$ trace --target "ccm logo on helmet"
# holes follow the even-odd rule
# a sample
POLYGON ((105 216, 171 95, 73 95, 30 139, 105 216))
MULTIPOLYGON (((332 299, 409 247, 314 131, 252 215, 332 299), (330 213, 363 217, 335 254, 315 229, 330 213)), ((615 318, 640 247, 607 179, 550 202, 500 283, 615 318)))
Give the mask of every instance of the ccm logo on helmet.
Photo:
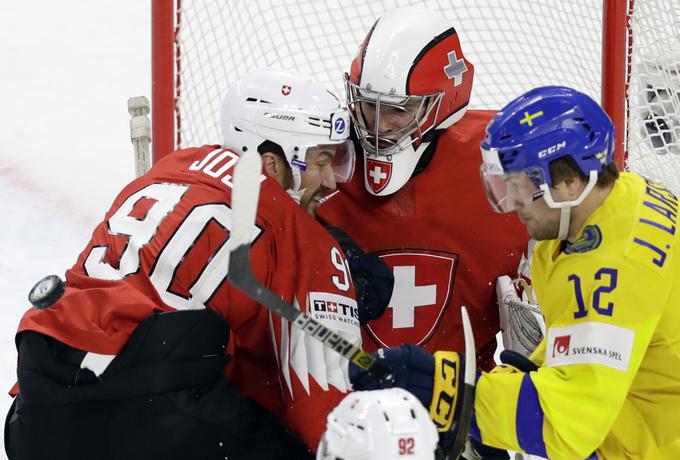
POLYGON ((565 147, 566 147, 566 141, 563 141, 557 144, 556 144, 538 152, 538 158, 543 158, 554 153, 555 153, 565 147))

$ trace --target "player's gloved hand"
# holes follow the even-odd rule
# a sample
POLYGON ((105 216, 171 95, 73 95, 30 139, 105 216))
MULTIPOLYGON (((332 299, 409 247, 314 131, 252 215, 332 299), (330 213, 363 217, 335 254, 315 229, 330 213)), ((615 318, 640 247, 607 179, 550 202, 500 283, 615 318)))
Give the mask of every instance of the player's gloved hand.
POLYGON ((417 397, 425 407, 429 407, 432 397, 434 367, 435 363, 434 356, 425 350, 413 344, 406 344, 399 347, 378 349, 373 355, 394 371, 393 380, 386 382, 376 378, 350 361, 349 376, 354 390, 359 391, 399 387, 405 389, 417 397))
POLYGON ((386 264, 375 253, 367 253, 343 231, 336 227, 327 227, 327 229, 341 247, 347 259, 357 298, 360 322, 364 323, 379 318, 387 308, 391 297, 394 284, 394 278, 392 272, 386 264))
POLYGON ((532 372, 538 370, 538 366, 532 361, 527 357, 520 353, 512 350, 503 350, 500 354, 500 359, 503 364, 509 365, 523 372, 532 372))
POLYGON ((394 378, 390 381, 383 381, 376 378, 357 366, 350 362, 349 375, 354 390, 369 390, 400 387, 414 394, 429 411, 432 419, 439 431, 448 431, 452 426, 457 405, 462 399, 464 368, 464 357, 457 352, 439 351, 433 355, 421 348, 413 344, 406 344, 399 347, 381 349, 373 354, 380 361, 394 370, 394 378))

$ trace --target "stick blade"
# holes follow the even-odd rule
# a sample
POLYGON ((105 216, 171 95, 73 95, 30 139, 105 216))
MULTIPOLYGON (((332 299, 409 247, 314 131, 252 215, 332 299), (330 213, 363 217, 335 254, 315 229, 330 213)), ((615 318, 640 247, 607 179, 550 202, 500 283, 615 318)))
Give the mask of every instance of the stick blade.
POLYGON ((461 313, 465 342, 465 366, 463 399, 461 405, 459 416, 454 429, 454 441, 451 448, 446 457, 447 460, 456 460, 460 458, 465 449, 467 437, 471 422, 474 405, 476 370, 476 352, 473 332, 466 306, 461 306, 461 313))
POLYGON ((462 322, 463 326, 465 343, 465 355, 466 362, 464 379, 464 383, 474 386, 476 377, 476 351, 474 336, 466 306, 462 306, 461 309, 462 322))
POLYGON ((256 220, 257 206, 260 192, 261 160, 260 155, 253 151, 246 151, 241 155, 239 160, 235 167, 234 172, 232 192, 232 217, 234 222, 241 223, 243 225, 233 225, 230 238, 233 242, 233 248, 250 244, 250 232, 256 220))

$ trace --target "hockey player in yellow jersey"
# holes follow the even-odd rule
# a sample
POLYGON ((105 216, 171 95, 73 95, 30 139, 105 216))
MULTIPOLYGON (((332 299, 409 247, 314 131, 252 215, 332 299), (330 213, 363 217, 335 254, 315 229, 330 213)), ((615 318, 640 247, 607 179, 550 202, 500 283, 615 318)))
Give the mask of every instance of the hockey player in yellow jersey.
MULTIPOLYGON (((664 187, 633 173, 619 173, 613 161, 614 127, 604 111, 588 96, 565 87, 545 87, 532 90, 508 104, 490 121, 482 148, 482 178, 489 201, 497 212, 516 212, 536 243, 531 271, 534 290, 546 320, 546 336, 528 360, 506 353, 506 364, 478 377, 470 437, 485 446, 524 452, 552 459, 680 459, 680 231, 675 230, 679 199, 664 187)), ((443 359, 434 356, 432 399, 424 401, 435 419, 441 415, 443 387, 454 404, 442 416, 456 422, 456 401, 461 401, 456 373, 436 372, 443 359)), ((407 387, 415 382, 416 371, 408 360, 401 361, 411 374, 395 383, 407 387)), ((370 384, 365 374, 353 377, 359 389, 387 386, 370 384)), ((457 353, 446 351, 447 359, 460 359, 457 353)), ((418 382, 422 387, 423 371, 418 370, 418 382)))

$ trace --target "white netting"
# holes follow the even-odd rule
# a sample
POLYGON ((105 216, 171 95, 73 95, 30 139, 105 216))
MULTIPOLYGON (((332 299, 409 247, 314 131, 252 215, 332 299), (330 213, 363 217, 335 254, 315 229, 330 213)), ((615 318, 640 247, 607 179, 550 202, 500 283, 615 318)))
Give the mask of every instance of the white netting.
POLYGON ((631 71, 629 91, 629 114, 627 148, 628 152, 628 166, 631 170, 639 172, 664 184, 676 193, 680 195, 680 0, 637 0, 631 22, 633 45, 630 59, 631 71))
MULTIPOLYGON (((420 4, 443 13, 456 27, 465 53, 476 69, 470 108, 499 108, 516 96, 536 86, 555 84, 570 86, 585 92, 599 101, 601 88, 602 2, 598 0, 431 0, 424 1, 384 0, 181 0, 178 40, 181 55, 177 72, 179 83, 178 105, 182 146, 220 141, 218 122, 221 99, 227 88, 243 73, 260 67, 276 67, 310 74, 341 95, 343 91, 342 78, 366 33, 378 17, 397 6, 420 4)), ((663 181, 678 192, 680 179, 671 179, 680 172, 680 154, 666 148, 654 148, 649 141, 657 139, 678 139, 678 60, 672 61, 678 40, 680 0, 635 0, 634 40, 639 48, 633 51, 632 62, 635 69, 645 69, 649 77, 633 74, 630 125, 631 167, 663 181), (648 98, 645 81, 651 81, 657 91, 650 110, 642 108, 648 98), (643 129, 650 113, 657 131, 643 129)))
POLYGON ((332 1, 310 0, 232 0, 228 1, 202 0, 183 0, 178 38, 181 55, 179 108, 181 120, 182 145, 193 145, 220 139, 217 122, 222 94, 243 72, 262 67, 276 67, 310 74, 340 95, 344 92, 342 78, 365 35, 378 17, 397 6, 420 4, 443 13, 458 30, 463 50, 476 69, 471 108, 498 108, 516 96, 536 86, 551 84, 563 84, 579 88, 599 100, 600 96, 601 2, 592 0, 535 0, 531 1, 483 0, 446 0, 421 2, 402 0, 340 0, 332 1))

